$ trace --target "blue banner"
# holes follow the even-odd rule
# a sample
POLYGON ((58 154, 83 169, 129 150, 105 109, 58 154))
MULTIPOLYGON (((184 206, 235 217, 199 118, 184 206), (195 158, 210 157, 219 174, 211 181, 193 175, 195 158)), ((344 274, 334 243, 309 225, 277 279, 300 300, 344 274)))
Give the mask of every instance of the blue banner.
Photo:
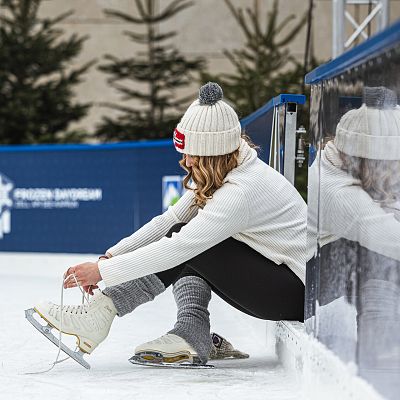
POLYGON ((135 143, 112 145, 97 145, 6 147, 0 149, 0 251, 60 252, 81 253, 101 253, 120 239, 130 234, 163 210, 163 176, 184 174, 178 163, 181 156, 173 147, 170 140, 147 143, 135 143))

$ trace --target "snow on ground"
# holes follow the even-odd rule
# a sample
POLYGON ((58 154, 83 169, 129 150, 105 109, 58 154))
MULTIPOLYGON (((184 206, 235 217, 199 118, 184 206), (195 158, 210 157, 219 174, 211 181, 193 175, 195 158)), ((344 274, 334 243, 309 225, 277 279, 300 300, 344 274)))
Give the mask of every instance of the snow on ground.
MULTIPOLYGON (((137 400, 158 399, 251 399, 286 400, 299 399, 299 386, 292 375, 281 368, 274 355, 267 352, 265 344, 265 322, 250 317, 232 308, 214 295, 210 306, 212 329, 230 340, 237 348, 250 354, 250 359, 215 362, 216 368, 212 370, 180 370, 134 366, 127 361, 138 344, 156 338, 170 329, 175 321, 176 309, 172 294, 169 289, 153 301, 140 307, 133 313, 123 318, 116 318, 108 338, 86 359, 91 365, 91 370, 86 370, 72 360, 66 361, 47 373, 31 375, 25 373, 45 370, 56 357, 57 348, 24 319, 24 309, 33 307, 38 300, 46 299, 59 303, 62 274, 68 266, 85 261, 93 260, 94 255, 25 254, 0 253, 0 279, 1 283, 0 344, 0 399, 5 400, 88 399, 92 398, 112 400, 129 398, 137 400)), ((79 304, 81 300, 79 289, 65 291, 65 304, 79 304)))

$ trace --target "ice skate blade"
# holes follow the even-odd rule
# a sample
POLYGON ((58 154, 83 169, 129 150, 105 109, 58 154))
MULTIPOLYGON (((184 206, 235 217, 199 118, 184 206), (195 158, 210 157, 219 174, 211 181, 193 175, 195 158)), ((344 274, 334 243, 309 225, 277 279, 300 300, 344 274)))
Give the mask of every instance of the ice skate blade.
POLYGON ((211 354, 209 358, 211 360, 216 360, 220 361, 227 360, 240 360, 247 359, 250 357, 249 354, 240 352, 239 351, 235 351, 233 352, 226 352, 226 353, 222 355, 216 354, 211 354))
POLYGON ((217 356, 210 356, 209 360, 226 361, 239 360, 248 359, 250 356, 246 354, 247 355, 235 355, 217 356))
POLYGON ((133 364, 151 367, 175 368, 184 369, 210 369, 214 368, 214 365, 206 364, 207 365, 202 364, 192 363, 187 362, 175 363, 168 363, 160 361, 151 361, 143 359, 141 356, 133 355, 128 361, 133 364))
MULTIPOLYGON (((25 316, 28 321, 41 333, 48 339, 56 346, 59 347, 60 344, 58 339, 51 333, 52 326, 49 324, 45 326, 41 324, 34 318, 33 314, 37 313, 39 315, 47 322, 34 308, 25 310, 25 316)), ((80 350, 78 351, 74 351, 61 342, 61 346, 60 347, 62 351, 77 362, 86 369, 90 369, 90 364, 86 362, 83 358, 84 352, 80 350)))

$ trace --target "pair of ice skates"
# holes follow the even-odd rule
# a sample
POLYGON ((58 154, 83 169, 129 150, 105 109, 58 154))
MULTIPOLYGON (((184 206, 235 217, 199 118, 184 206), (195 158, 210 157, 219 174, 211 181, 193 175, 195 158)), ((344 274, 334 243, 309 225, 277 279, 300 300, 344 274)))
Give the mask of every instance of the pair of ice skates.
MULTIPOLYGON (((43 302, 25 311, 26 317, 30 323, 65 353, 89 370, 90 366, 83 358, 84 354, 91 354, 96 347, 107 337, 113 320, 118 313, 111 299, 98 290, 88 303, 74 306, 68 305, 62 307, 50 302, 43 302), (75 336, 77 340, 77 350, 72 350, 56 338, 51 331, 53 328, 65 334, 75 336), (34 316, 35 312, 46 321, 47 326, 42 325, 34 316)), ((212 365, 202 365, 196 351, 182 338, 173 334, 166 334, 155 340, 148 342, 136 347, 134 356, 128 360, 134 364, 158 366, 167 366, 191 368, 210 368, 212 365)), ((249 356, 237 350, 225 339, 214 333, 212 334, 213 348, 209 359, 244 358, 249 356)))

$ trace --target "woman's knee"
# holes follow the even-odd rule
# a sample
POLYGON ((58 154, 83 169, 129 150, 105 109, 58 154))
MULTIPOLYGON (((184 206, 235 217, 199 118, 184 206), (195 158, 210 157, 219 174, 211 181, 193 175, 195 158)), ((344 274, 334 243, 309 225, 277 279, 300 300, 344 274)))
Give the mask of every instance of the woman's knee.
POLYGON ((202 280, 206 280, 204 277, 188 265, 186 264, 183 268, 180 274, 176 278, 174 282, 174 283, 180 279, 186 276, 194 276, 204 279, 202 280))

